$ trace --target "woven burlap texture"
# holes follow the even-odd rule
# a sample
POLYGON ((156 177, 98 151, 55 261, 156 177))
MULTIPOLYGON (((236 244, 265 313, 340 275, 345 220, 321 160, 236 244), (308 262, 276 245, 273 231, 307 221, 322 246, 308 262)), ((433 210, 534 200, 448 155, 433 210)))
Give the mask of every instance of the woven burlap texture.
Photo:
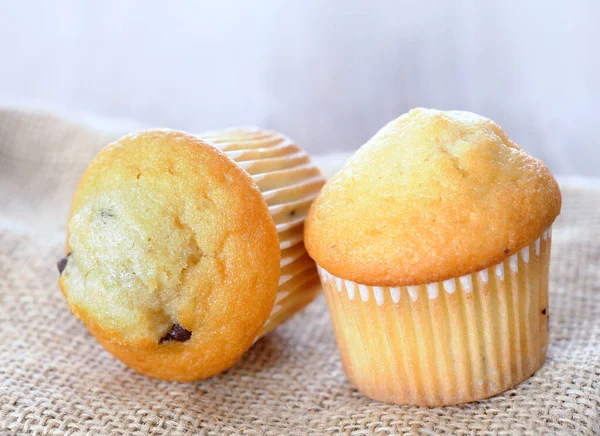
POLYGON ((545 365, 523 384, 499 396, 473 404, 442 408, 401 407, 379 403, 360 395, 347 380, 342 369, 324 300, 321 296, 309 308, 254 345, 234 368, 210 380, 185 384, 148 379, 132 371, 110 356, 70 313, 57 285, 56 261, 63 252, 64 226, 72 193, 79 176, 96 151, 112 137, 47 114, 0 110, 0 430, 1 434, 218 434, 441 434, 598 434, 600 430, 600 189, 563 182, 564 209, 554 228, 551 274, 551 341, 545 365))

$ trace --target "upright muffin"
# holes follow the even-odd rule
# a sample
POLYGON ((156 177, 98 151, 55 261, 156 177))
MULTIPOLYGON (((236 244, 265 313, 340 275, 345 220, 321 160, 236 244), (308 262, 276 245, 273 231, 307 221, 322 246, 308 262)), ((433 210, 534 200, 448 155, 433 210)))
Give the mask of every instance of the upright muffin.
POLYGON ((319 187, 319 172, 300 149, 282 134, 256 129, 239 129, 201 137, 168 130, 151 130, 125 136, 100 152, 83 175, 74 197, 67 237, 67 257, 59 263, 61 288, 73 312, 107 350, 132 368, 146 375, 169 380, 189 381, 212 376, 232 366, 257 338, 296 312, 313 298, 318 290, 316 269, 304 251, 302 240, 302 228, 305 214, 319 187), (222 142, 221 138, 228 138, 222 152, 214 143, 222 142))
POLYGON ((561 209, 560 189, 548 169, 509 140, 501 128, 489 119, 468 112, 415 109, 386 125, 353 156, 342 170, 327 183, 310 209, 305 228, 305 241, 309 254, 317 262, 345 371, 359 390, 372 398, 392 403, 433 406, 455 404, 485 398, 504 391, 528 378, 544 363, 548 342, 548 280, 551 226, 561 209))

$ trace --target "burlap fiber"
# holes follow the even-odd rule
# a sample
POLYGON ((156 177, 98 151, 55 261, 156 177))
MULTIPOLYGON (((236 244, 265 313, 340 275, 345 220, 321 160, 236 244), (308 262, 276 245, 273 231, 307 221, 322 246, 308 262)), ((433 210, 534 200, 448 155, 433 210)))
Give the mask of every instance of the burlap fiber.
POLYGON ((57 286, 56 262, 63 252, 64 225, 74 187, 80 175, 97 150, 116 134, 102 134, 47 114, 0 110, 0 430, 1 434, 111 434, 122 435, 239 434, 345 434, 349 435, 378 434, 548 434, 591 435, 600 433, 600 188, 566 179, 561 182, 564 196, 563 212, 554 228, 551 276, 551 340, 546 364, 531 379, 505 394, 475 404, 434 409, 392 406, 372 401, 355 392, 343 374, 324 300, 321 296, 308 309, 257 343, 234 368, 210 380, 185 385, 149 379, 133 372, 106 353, 71 314, 57 286))

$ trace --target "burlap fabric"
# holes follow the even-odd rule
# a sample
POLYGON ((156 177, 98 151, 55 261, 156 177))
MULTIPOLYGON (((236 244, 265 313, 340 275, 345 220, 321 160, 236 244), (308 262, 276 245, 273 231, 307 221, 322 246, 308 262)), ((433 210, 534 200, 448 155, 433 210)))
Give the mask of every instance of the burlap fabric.
POLYGON ((234 368, 217 377, 203 382, 180 384, 148 379, 131 371, 103 350, 69 311, 58 288, 55 262, 62 255, 65 221, 74 184, 94 153, 114 135, 106 135, 62 121, 54 116, 0 110, 0 429, 1 434, 268 434, 482 434, 598 434, 600 430, 600 187, 563 179, 564 210, 554 229, 551 277, 551 341, 546 364, 532 378, 507 393, 479 403, 443 408, 398 407, 372 401, 357 393, 344 377, 323 297, 255 345, 234 368))

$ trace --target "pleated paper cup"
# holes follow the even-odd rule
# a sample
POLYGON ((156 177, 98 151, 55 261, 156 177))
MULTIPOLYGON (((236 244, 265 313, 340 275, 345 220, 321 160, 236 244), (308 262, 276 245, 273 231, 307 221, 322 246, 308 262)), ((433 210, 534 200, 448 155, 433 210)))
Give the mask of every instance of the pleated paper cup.
POLYGON ((548 229, 539 239, 493 267, 445 281, 417 286, 389 287, 367 286, 336 277, 319 267, 319 272, 326 296, 343 365, 349 378, 361 392, 374 399, 397 404, 431 406, 458 404, 485 398, 502 392, 529 378, 544 362, 548 344, 548 278, 552 229, 548 229))
POLYGON ((305 250, 303 240, 303 228, 305 219, 309 209, 325 181, 320 171, 301 148, 281 133, 254 128, 237 128, 197 135, 213 144, 224 152, 241 167, 249 173, 260 190, 266 202, 277 229, 281 252, 281 273, 275 304, 269 318, 259 333, 257 339, 263 336, 288 319, 307 305, 316 297, 321 288, 315 264, 305 250))

